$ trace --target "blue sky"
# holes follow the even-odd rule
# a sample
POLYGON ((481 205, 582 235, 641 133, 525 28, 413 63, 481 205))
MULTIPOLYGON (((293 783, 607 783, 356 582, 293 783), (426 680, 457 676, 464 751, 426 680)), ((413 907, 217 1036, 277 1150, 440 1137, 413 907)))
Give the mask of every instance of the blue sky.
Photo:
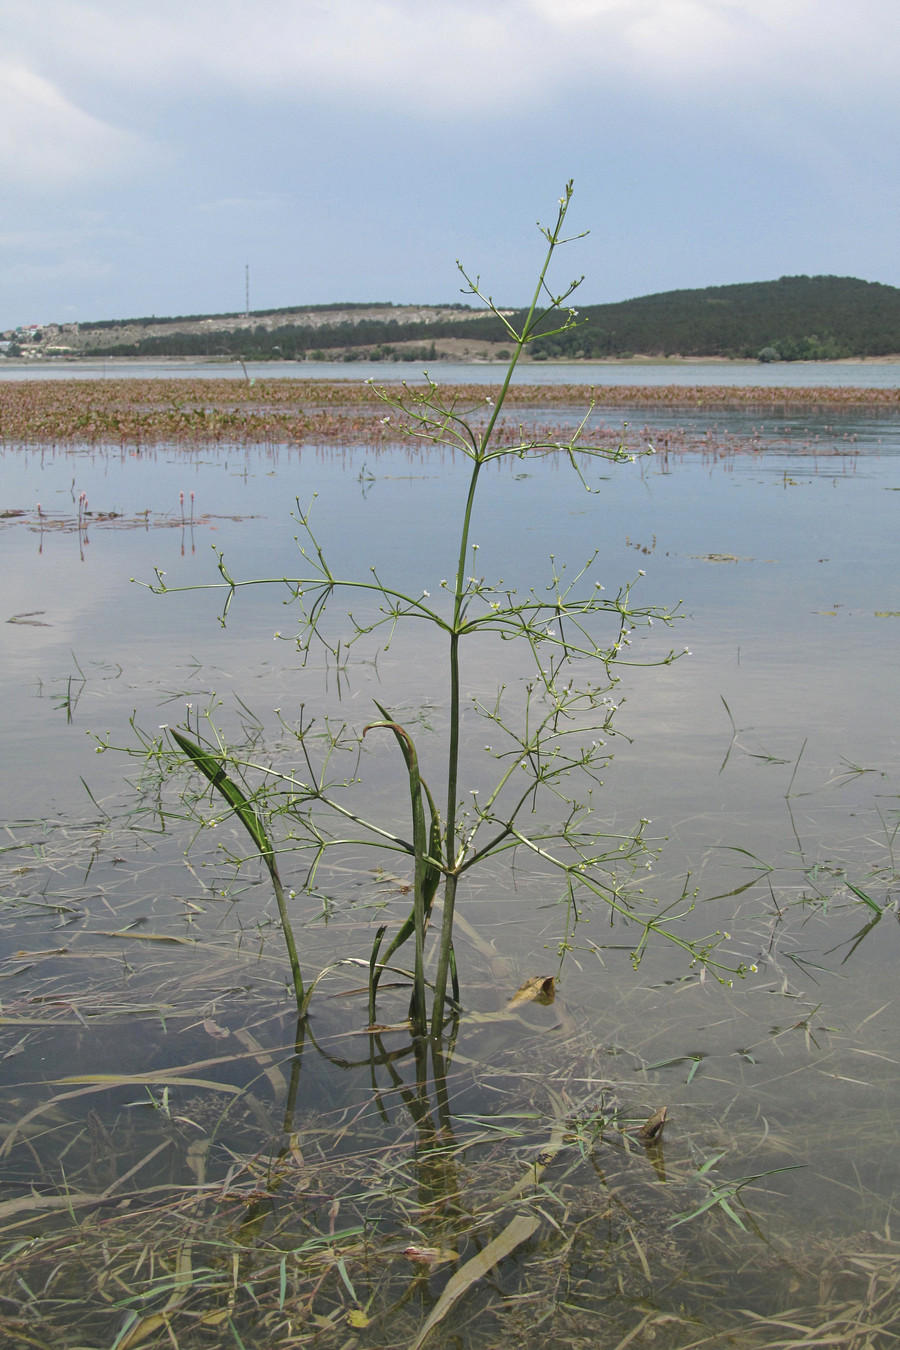
POLYGON ((566 178, 576 179, 571 224, 592 233, 564 256, 559 281, 585 273, 582 303, 798 273, 852 275, 899 285, 900 7, 895 0, 4 0, 0 14, 0 329, 21 323, 242 309, 247 262, 253 308, 336 301, 442 302, 459 299, 456 257, 478 273, 499 303, 516 304, 528 294, 541 244, 534 221, 551 219, 566 178))

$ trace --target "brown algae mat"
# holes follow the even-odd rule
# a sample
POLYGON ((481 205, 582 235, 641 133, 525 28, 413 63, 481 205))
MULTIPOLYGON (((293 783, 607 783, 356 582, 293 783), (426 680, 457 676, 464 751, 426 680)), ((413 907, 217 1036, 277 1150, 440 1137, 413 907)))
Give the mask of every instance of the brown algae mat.
MULTIPOLYGON (((352 381, 202 379, 198 380, 112 379, 88 381, 12 381, 0 383, 0 444, 106 443, 135 445, 177 442, 186 447, 212 443, 311 443, 394 442, 402 430, 384 419, 384 407, 373 385, 352 381)), ((583 410, 592 403, 598 413, 625 408, 670 411, 758 410, 773 413, 813 410, 892 412, 900 410, 900 388, 793 388, 677 386, 593 388, 587 384, 523 385, 514 386, 506 397, 509 408, 583 410)), ((491 386, 441 385, 444 404, 473 409, 491 397, 491 386)), ((519 436, 518 422, 512 422, 507 432, 512 440, 519 436)), ((552 442, 553 427, 543 426, 542 434, 552 442)))

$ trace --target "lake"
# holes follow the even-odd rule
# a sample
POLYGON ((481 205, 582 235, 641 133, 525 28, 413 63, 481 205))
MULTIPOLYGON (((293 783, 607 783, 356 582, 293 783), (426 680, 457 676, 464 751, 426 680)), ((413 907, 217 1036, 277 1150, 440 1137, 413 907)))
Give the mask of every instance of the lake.
MULTIPOLYGON (((628 886, 651 911, 683 914, 672 931, 686 941, 709 940, 710 964, 659 937, 636 964, 634 932, 599 903, 576 924, 551 871, 523 851, 472 870, 461 894, 457 958, 464 1016, 440 1055, 396 1032, 368 1033, 364 985, 375 931, 408 913, 411 866, 401 854, 362 849, 352 830, 310 877, 310 856, 279 840, 305 973, 354 957, 324 978, 298 1035, 272 889, 239 824, 186 773, 170 773, 152 748, 167 726, 215 727, 251 761, 305 773, 297 726, 310 717, 337 742, 330 772, 351 809, 408 834, 409 794, 397 747, 384 731, 344 754, 339 730, 377 721, 376 699, 414 732, 424 776, 438 785, 447 721, 443 649, 410 627, 345 646, 378 612, 333 596, 321 631, 334 649, 296 650, 297 608, 284 584, 238 591, 222 627, 223 591, 150 592, 157 567, 169 588, 217 585, 219 552, 233 578, 302 576, 305 512, 335 576, 378 578, 437 604, 453 567, 465 475, 452 452, 413 446, 40 446, 3 449, 2 545, 4 763, 2 883, 3 1306, 12 1334, 60 1346, 413 1345, 439 1313, 433 1345, 661 1345, 892 1344, 900 1325, 892 1147, 898 1108, 897 845, 900 421, 893 413, 634 411, 622 413, 657 453, 623 465, 584 463, 586 489, 559 455, 489 467, 473 523, 478 572, 526 593, 587 562, 611 595, 628 582, 633 602, 675 609, 673 627, 638 628, 618 687, 609 761, 589 800, 591 827, 611 840, 648 821, 628 886), (556 1001, 505 1007, 523 981, 558 974, 556 1001), (638 1133, 662 1106, 668 1113, 661 1145, 638 1133)), ((464 798, 473 819, 509 746, 490 715, 502 686, 511 723, 529 706, 530 666, 514 646, 487 637, 463 659, 464 798)), ((383 988, 386 1026, 405 1017, 404 990, 383 988)), ((787 368, 749 366, 760 381, 787 368)), ((529 383, 554 371, 529 365, 529 383)))
MULTIPOLYGON (((755 361, 688 362, 670 359, 657 361, 613 362, 524 362, 517 369, 514 382, 526 384, 633 385, 637 387, 704 385, 712 388, 725 386, 871 388, 900 388, 900 362, 855 361, 762 363, 755 361)), ((416 362, 249 362, 210 362, 170 359, 145 362, 131 357, 65 361, 0 361, 0 381, 25 379, 54 380, 125 378, 270 380, 421 381, 424 374, 416 362)), ((442 384, 496 384, 505 371, 505 362, 435 362, 430 374, 442 384)))

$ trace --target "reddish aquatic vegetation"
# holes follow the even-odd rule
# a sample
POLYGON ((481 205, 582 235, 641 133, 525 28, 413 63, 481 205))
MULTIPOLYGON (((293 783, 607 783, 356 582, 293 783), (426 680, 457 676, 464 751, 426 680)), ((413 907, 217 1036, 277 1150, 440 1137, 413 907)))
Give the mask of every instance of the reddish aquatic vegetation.
MULTIPOLYGON (((149 445, 174 442, 182 447, 214 443, 312 445, 317 443, 382 445, 397 442, 399 429, 384 424, 383 405, 370 385, 294 380, 247 382, 217 379, 189 381, 124 379, 87 381, 12 381, 0 383, 0 442, 7 444, 62 444, 149 445)), ((582 410, 593 400, 597 411, 627 408, 701 411, 747 409, 782 412, 806 409, 848 409, 893 412, 900 410, 900 389, 649 386, 515 385, 507 394, 507 406, 538 411, 550 408, 582 410)), ((483 404, 492 391, 485 386, 441 385, 442 399, 471 409, 483 404)), ((501 432, 505 443, 512 444, 521 436, 518 420, 511 420, 501 432)), ((543 424, 540 435, 554 440, 554 428, 543 424)), ((600 434, 592 427, 586 444, 600 434)))

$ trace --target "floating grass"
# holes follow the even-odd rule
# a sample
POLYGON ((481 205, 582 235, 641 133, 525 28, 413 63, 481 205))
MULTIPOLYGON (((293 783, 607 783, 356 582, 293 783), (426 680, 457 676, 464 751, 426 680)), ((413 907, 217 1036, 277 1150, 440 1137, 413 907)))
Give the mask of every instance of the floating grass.
MULTIPOLYGON (((233 1083, 179 1086, 199 1065, 178 1065, 165 1101, 155 1083, 156 1104, 104 1112, 99 1104, 115 1088, 99 1079, 73 1090, 96 1102, 98 1114, 61 1149, 58 1134, 21 1133, 41 1165, 40 1190, 23 1193, 0 1208, 0 1235, 6 1255, 0 1273, 6 1335, 47 1347, 103 1344, 200 1347, 231 1324, 245 1346, 379 1344, 385 1338, 422 1346, 453 1334, 464 1347, 515 1339, 529 1347, 590 1332, 616 1345, 639 1326, 667 1346, 805 1344, 826 1326, 839 1344, 857 1348, 897 1325, 898 1246, 887 1228, 830 1236, 804 1231, 797 1221, 775 1241, 767 1233, 780 1150, 797 1142, 771 1136, 751 1177, 741 1164, 761 1143, 761 1132, 733 1122, 728 1159, 718 1148, 698 1167, 694 1153, 703 1131, 684 1103, 675 1109, 663 1144, 640 1138, 650 1102, 641 1076, 611 1083, 605 1058, 586 1031, 568 1045, 564 1065, 554 1039, 532 1032, 525 1070, 481 1061, 478 1076, 494 1088, 494 1106, 483 1112, 445 1111, 413 1057, 393 1060, 378 1037, 370 1060, 386 1120, 362 1100, 328 1111, 298 1095, 292 1120, 275 1124, 292 1089, 275 1067, 296 1060, 294 1048, 257 1043, 215 1057, 233 1083), (708 1186, 710 1204, 694 1207, 698 1180, 708 1186)), ((451 1096, 460 1095, 472 1073, 466 1036, 441 1069, 451 1096)), ((299 1084, 317 1057, 341 1056, 341 1041, 326 1037, 300 1069, 299 1084)))
MULTIPOLYGON (((535 1347, 541 1336, 601 1335, 616 1344, 641 1324, 669 1347, 723 1343, 762 1347, 767 1337, 808 1341, 825 1324, 855 1350, 853 1317, 875 1336, 895 1324, 897 1247, 884 1228, 884 1198, 847 1185, 839 1170, 842 1130, 873 1157, 883 1151, 884 1113, 874 1104, 894 1070, 883 1060, 859 1059, 864 1034, 833 1036, 793 989, 779 994, 783 953, 814 924, 831 933, 836 916, 803 909, 782 892, 774 941, 760 903, 770 871, 743 904, 769 946, 766 974, 773 991, 741 1045, 754 1093, 716 1107, 715 1084, 735 1072, 720 1055, 678 1064, 652 1052, 666 1034, 652 1015, 659 998, 641 986, 605 990, 602 1041, 594 1017, 559 1021, 559 1000, 462 1020, 455 1048, 434 1072, 422 1073, 406 1038, 360 1033, 365 999, 320 1003, 301 1055, 274 983, 266 997, 248 998, 249 979, 260 977, 259 956, 205 942, 157 951, 132 933, 130 991, 100 989, 86 959, 32 950, 3 966, 5 1053, 27 1034, 29 1054, 5 1059, 0 1295, 13 1342, 24 1334, 44 1346, 137 1344, 199 1347, 230 1320, 247 1348, 273 1344, 374 1344, 386 1334, 411 1345, 441 1308, 432 1333, 484 1344, 486 1326, 535 1347), (57 1069, 43 1085, 28 1069, 52 1046, 60 1057, 92 1026, 115 1051, 113 1065, 57 1069), (871 1100, 855 1085, 852 1121, 837 1110, 809 1114, 825 1081, 835 1093, 864 1064, 871 1100), (326 1107, 317 1065, 373 1088, 326 1107), (811 1208, 797 1179, 822 1171, 841 1203, 811 1208), (645 1146, 640 1132, 665 1101, 669 1118, 661 1152, 645 1146), (787 1118, 783 1087, 803 1092, 787 1118), (781 1029, 767 1024, 778 1003, 786 1010, 781 1029), (174 998, 148 997, 166 978, 174 998)), ((467 967, 482 961, 488 989, 502 979, 490 941, 463 926, 467 967)), ((42 833, 48 871, 62 860, 84 875, 73 841, 42 833)), ((864 902, 832 877, 849 927, 864 902)), ((142 883, 140 866, 117 875, 119 888, 142 883)), ((106 823, 110 853, 123 853, 114 824, 106 823)), ((94 940, 123 949, 130 935, 121 936, 94 940)), ((698 985, 681 996, 703 1001, 698 985)), ((12 870, 20 851, 3 855, 12 870)), ((88 831, 79 846, 95 851, 88 831)))
MULTIPOLYGON (((86 445, 133 446, 176 445, 184 450, 208 444, 368 445, 373 448, 397 442, 396 428, 384 420, 384 409, 375 392, 363 383, 281 379, 248 383, 222 379, 176 380, 162 378, 67 381, 3 381, 0 385, 0 442, 9 445, 86 445)), ((598 421, 605 411, 619 409, 726 411, 745 409, 775 414, 821 410, 894 413, 900 410, 900 390, 885 388, 797 388, 677 386, 593 386, 586 384, 510 385, 503 398, 508 409, 577 409, 592 404, 598 421)), ((446 400, 460 407, 483 408, 485 397, 497 399, 500 386, 441 385, 446 400)), ((497 427, 498 441, 519 439, 520 416, 497 427)), ((673 427, 659 434, 649 429, 668 448, 676 448, 682 438, 673 427)), ((761 448, 759 435, 733 441, 735 448, 761 448)), ((573 424, 561 422, 551 427, 563 441, 573 424)), ((689 443, 701 449, 703 435, 689 443)))

